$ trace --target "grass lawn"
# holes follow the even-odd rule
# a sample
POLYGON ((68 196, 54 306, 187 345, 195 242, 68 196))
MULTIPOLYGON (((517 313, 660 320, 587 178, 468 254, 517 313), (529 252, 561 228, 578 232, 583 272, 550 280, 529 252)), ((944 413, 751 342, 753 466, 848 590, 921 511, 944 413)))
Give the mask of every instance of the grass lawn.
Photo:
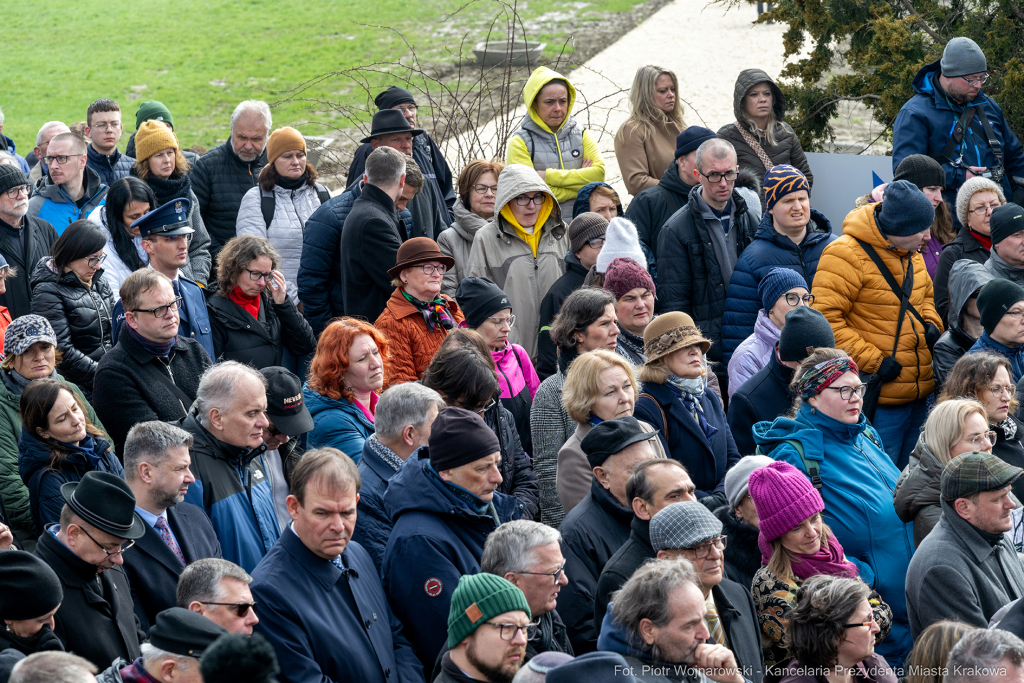
MULTIPOLYGON (((149 99, 161 100, 174 115, 176 133, 184 147, 199 144, 210 148, 227 137, 230 112, 239 101, 253 97, 274 103, 285 98, 284 92, 324 72, 406 57, 407 49, 394 33, 357 24, 383 25, 401 29, 422 57, 449 60, 465 32, 473 33, 467 47, 483 39, 488 25, 502 8, 495 0, 477 0, 464 7, 466 0, 156 0, 152 2, 109 0, 105 3, 83 3, 76 0, 50 0, 41 4, 15 0, 4 3, 5 60, 0 61, 0 104, 6 117, 3 132, 14 139, 22 156, 31 151, 39 127, 46 120, 83 121, 88 104, 101 97, 111 97, 121 104, 125 129, 121 150, 135 127, 134 113, 139 103, 149 99)), ((536 0, 518 5, 521 18, 528 23, 556 11, 586 16, 629 9, 640 0, 536 0)), ((305 134, 322 132, 305 102, 286 102, 273 108, 274 126, 299 125, 305 134)), ((338 101, 350 96, 336 79, 322 82, 304 93, 303 97, 338 101)), ((501 31, 491 39, 504 39, 504 18, 495 25, 501 31)))

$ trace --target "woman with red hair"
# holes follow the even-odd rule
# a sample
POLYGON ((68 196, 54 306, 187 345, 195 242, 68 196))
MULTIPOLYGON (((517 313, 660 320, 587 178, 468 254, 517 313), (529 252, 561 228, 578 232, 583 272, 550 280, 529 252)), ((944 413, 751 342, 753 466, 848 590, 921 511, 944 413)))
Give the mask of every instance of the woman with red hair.
POLYGON ((332 321, 320 336, 315 354, 310 365, 309 376, 303 391, 305 403, 314 421, 314 428, 308 435, 307 450, 327 446, 339 449, 357 462, 361 456, 364 442, 374 431, 374 414, 379 392, 384 384, 384 369, 388 354, 388 341, 382 333, 363 320, 345 317, 332 321))

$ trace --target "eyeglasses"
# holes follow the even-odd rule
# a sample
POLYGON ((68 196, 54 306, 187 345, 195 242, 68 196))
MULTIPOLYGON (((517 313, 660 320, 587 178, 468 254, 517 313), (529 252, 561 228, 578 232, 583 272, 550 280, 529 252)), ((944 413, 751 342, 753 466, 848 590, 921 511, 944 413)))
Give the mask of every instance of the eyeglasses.
POLYGON ((594 249, 602 248, 605 243, 605 236, 590 239, 587 241, 587 245, 594 249))
POLYGON ((535 206, 538 206, 542 204, 546 195, 540 194, 532 197, 519 196, 515 198, 515 201, 518 206, 526 206, 531 204, 535 206))
POLYGON ((712 548, 719 550, 724 550, 727 545, 727 535, 722 535, 718 537, 687 550, 694 553, 695 559, 705 559, 711 552, 712 548))
POLYGON ((484 407, 477 411, 475 411, 479 414, 483 414, 493 408, 497 403, 497 399, 492 398, 488 404, 484 407))
POLYGON ((492 186, 482 184, 478 184, 473 186, 473 190, 475 194, 481 195, 485 195, 489 193, 496 194, 498 189, 496 185, 492 186))
POLYGON ((842 400, 850 401, 854 395, 859 397, 863 397, 866 391, 867 386, 866 384, 862 384, 856 387, 847 386, 835 387, 826 387, 826 389, 838 391, 840 394, 842 400))
POLYGON ((975 78, 969 78, 965 76, 959 76, 964 80, 971 86, 975 86, 984 84, 989 78, 989 74, 985 72, 982 76, 975 78))
POLYGON ((179 297, 170 304, 160 306, 150 309, 132 309, 133 312, 140 313, 144 312, 153 314, 157 318, 162 318, 166 316, 169 311, 177 311, 183 305, 183 298, 179 297))
POLYGON ((1011 397, 1015 396, 1016 388, 1013 384, 1004 385, 994 384, 987 388, 995 396, 1001 396, 1005 392, 1011 397))
POLYGON ((514 639, 519 631, 523 632, 528 640, 533 639, 536 635, 539 624, 537 622, 533 622, 523 625, 512 624, 510 623, 502 624, 491 622, 484 622, 487 624, 498 628, 500 638, 505 641, 510 641, 514 639))
POLYGON ((121 128, 121 122, 100 122, 90 127, 100 131, 104 131, 108 130, 113 131, 121 128))
POLYGON ((549 573, 535 572, 515 572, 521 574, 543 576, 549 576, 553 578, 553 581, 556 585, 561 575, 564 575, 564 570, 565 564, 564 562, 558 569, 553 572, 549 573))
POLYGON ((251 608, 254 612, 258 603, 254 602, 250 603, 234 603, 212 602, 201 602, 201 604, 208 605, 215 605, 226 606, 235 608, 235 614, 239 619, 245 616, 251 608))
POLYGON ((1024 309, 1020 309, 1016 310, 1008 311, 1003 315, 1009 316, 1012 318, 1019 320, 1024 314, 1024 309))
POLYGON ((80 526, 78 528, 106 554, 106 560, 119 555, 120 555, 135 545, 135 540, 128 541, 126 545, 122 545, 119 550, 113 552, 109 551, 89 534, 84 527, 80 526))
POLYGON ((107 257, 105 253, 98 257, 91 257, 87 259, 87 263, 90 268, 95 268, 104 263, 107 257))
POLYGON ((47 156, 43 158, 48 167, 54 164, 62 165, 66 164, 70 159, 83 156, 83 154, 74 154, 70 155, 47 156))
POLYGON ((723 174, 719 173, 704 174, 703 172, 698 170, 699 173, 712 184, 719 184, 723 179, 728 182, 732 182, 736 180, 738 176, 738 171, 730 171, 723 174))
POLYGON ((507 318, 495 317, 488 318, 489 322, 499 329, 506 326, 511 330, 514 326, 516 321, 516 317, 514 314, 510 314, 507 318))
POLYGON ((875 621, 873 613, 869 613, 868 619, 863 622, 842 624, 843 628, 847 628, 870 627, 875 621))
POLYGON ((260 280, 261 278, 269 281, 273 275, 273 271, 263 272, 257 270, 253 270, 245 269, 248 273, 251 280, 256 281, 260 280))
POLYGON ((394 109, 404 112, 416 112, 418 109, 417 105, 413 104, 405 104, 407 105, 402 105, 394 107, 394 109))
POLYGON ((969 210, 969 214, 970 213, 976 216, 983 216, 988 213, 992 211, 1000 206, 1000 204, 990 204, 988 205, 983 205, 969 210))
POLYGON ((31 188, 27 185, 20 185, 6 190, 6 195, 8 198, 15 199, 19 197, 23 192, 27 197, 31 192, 31 188))
POLYGON ((793 306, 799 306, 802 300, 804 305, 810 306, 814 302, 815 298, 812 294, 801 295, 790 292, 785 293, 785 300, 788 305, 793 306))
POLYGON ((435 271, 442 275, 447 271, 447 267, 443 264, 435 265, 427 264, 423 264, 419 266, 422 270, 425 275, 432 275, 435 271))
POLYGON ((996 445, 997 435, 995 431, 988 431, 975 436, 968 441, 972 446, 975 451, 981 450, 988 446, 996 445))

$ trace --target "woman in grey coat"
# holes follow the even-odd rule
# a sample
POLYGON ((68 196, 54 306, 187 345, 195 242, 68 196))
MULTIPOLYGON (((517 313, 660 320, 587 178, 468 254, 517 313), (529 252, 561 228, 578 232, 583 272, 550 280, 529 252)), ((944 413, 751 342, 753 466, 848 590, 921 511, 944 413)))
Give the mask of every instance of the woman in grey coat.
POLYGON ((455 219, 451 226, 438 236, 437 242, 441 252, 455 260, 455 266, 446 272, 442 284, 441 293, 453 297, 462 279, 468 276, 468 261, 476 233, 493 219, 496 199, 498 177, 504 167, 504 163, 498 160, 474 160, 467 164, 458 178, 458 196, 453 209, 455 219))

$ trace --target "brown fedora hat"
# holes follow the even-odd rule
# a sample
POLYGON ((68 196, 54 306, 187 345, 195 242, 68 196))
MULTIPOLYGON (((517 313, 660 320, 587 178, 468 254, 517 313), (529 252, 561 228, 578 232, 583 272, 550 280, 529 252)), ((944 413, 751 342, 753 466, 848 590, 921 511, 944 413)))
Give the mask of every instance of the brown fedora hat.
POLYGON ((386 272, 392 277, 398 277, 404 269, 414 265, 435 261, 442 263, 448 269, 454 268, 455 263, 454 259, 442 253, 434 240, 426 237, 415 237, 404 242, 400 247, 397 253, 397 261, 395 266, 386 272))
POLYGON ((691 316, 681 312, 668 312, 658 316, 650 323, 644 331, 645 353, 649 364, 675 351, 694 345, 699 345, 703 354, 707 353, 712 343, 702 335, 701 331, 694 322, 691 316))

